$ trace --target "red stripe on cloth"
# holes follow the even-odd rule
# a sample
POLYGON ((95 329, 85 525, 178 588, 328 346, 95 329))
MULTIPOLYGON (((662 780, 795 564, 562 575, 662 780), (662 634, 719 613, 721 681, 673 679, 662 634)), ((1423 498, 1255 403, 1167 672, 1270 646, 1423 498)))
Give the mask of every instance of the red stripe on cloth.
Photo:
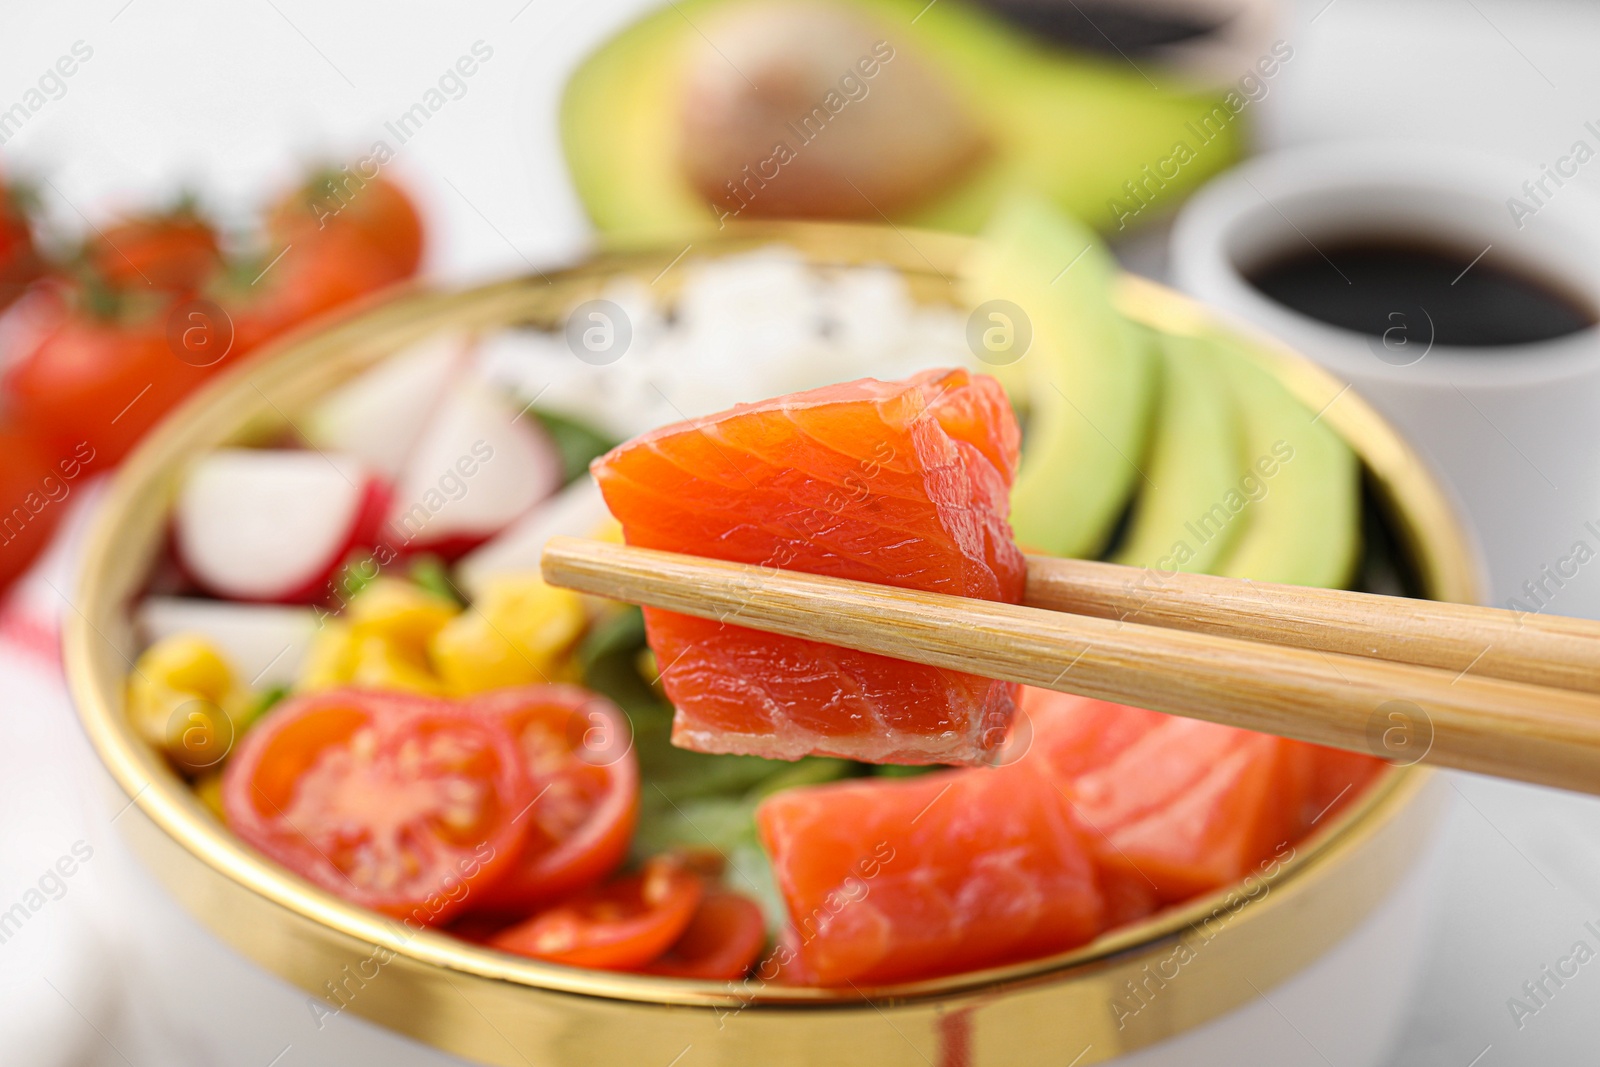
POLYGON ((0 611, 0 643, 11 646, 39 664, 53 668, 60 667, 60 636, 57 627, 52 623, 25 612, 13 604, 0 611))

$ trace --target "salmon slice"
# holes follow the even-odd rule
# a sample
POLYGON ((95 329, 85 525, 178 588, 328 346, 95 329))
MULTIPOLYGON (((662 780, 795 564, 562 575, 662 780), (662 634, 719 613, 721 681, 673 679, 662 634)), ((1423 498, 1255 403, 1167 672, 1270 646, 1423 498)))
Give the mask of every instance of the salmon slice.
POLYGON ((1090 831, 1090 840, 1106 877, 1147 882, 1160 902, 1169 903, 1239 880, 1256 864, 1300 833, 1312 772, 1312 747, 1289 740, 1188 719, 1172 718, 1127 747, 1110 762, 1077 778, 1068 786, 1075 814, 1090 831))
POLYGON ((1385 761, 1370 755, 1328 747, 1311 745, 1312 768, 1304 812, 1303 833, 1323 826, 1363 792, 1365 788, 1385 766, 1385 761))
POLYGON ((1162 723, 1170 721, 1170 717, 1160 713, 1099 700, 1030 686, 1022 689, 1019 699, 1019 711, 1025 717, 1031 734, 1028 751, 1022 758, 1043 762, 1060 781, 1070 780, 1107 763, 1162 723))
POLYGON ((1089 848, 1054 784, 1028 764, 998 768, 963 768, 906 779, 861 779, 784 791, 766 800, 757 811, 757 823, 793 924, 793 948, 809 981, 820 985, 877 984, 942 975, 1052 954, 1089 941, 1102 927, 1103 904, 1089 848))
MULTIPOLYGON (((882 584, 1015 603, 1021 599, 1026 568, 1008 527, 1009 491, 1018 458, 1019 432, 1004 393, 992 378, 956 370, 927 372, 902 382, 857 381, 736 408, 723 414, 660 429, 622 445, 593 464, 592 471, 629 544, 882 584)), ((818 753, 873 762, 980 763, 1002 742, 1014 711, 1014 686, 957 672, 740 628, 735 619, 704 620, 646 608, 647 633, 676 713, 672 741, 683 748, 791 759, 818 753)))
MULTIPOLYGON (((1028 750, 1018 759, 1033 764, 1066 794, 1072 781, 1110 762, 1137 741, 1171 719, 1164 714, 1091 698, 1024 686, 1019 699, 1019 723, 1026 721, 1028 750)), ((1138 872, 1120 867, 1099 865, 1098 880, 1104 901, 1103 930, 1111 930, 1145 918, 1164 905, 1153 883, 1138 872)), ((1021 742, 1019 726, 1013 726, 1013 745, 1021 742)))

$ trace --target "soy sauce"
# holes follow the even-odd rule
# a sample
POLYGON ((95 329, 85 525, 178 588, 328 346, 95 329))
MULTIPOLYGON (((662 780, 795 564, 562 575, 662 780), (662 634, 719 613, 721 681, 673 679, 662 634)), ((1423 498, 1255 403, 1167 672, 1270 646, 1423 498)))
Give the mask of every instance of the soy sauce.
POLYGON ((979 0, 979 4, 1026 32, 1055 45, 1128 58, 1210 35, 1222 28, 1227 19, 1206 18, 1194 13, 1179 11, 1169 5, 1132 4, 1118 0, 979 0))
POLYGON ((1306 245, 1249 272, 1246 277, 1256 289, 1292 310, 1335 326, 1381 338, 1393 335, 1398 323, 1423 331, 1433 344, 1469 347, 1514 345, 1559 338, 1596 325, 1596 314, 1588 304, 1545 279, 1496 261, 1493 249, 1474 262, 1480 250, 1457 250, 1444 245, 1409 241, 1364 239, 1306 245))

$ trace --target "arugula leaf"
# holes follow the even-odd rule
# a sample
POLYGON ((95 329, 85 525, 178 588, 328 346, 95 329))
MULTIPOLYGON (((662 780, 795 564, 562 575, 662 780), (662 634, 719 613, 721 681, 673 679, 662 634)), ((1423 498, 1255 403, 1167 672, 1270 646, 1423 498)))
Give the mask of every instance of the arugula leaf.
POLYGON ((564 484, 572 482, 584 474, 593 460, 613 448, 618 442, 590 425, 566 415, 534 409, 533 413, 554 444, 562 461, 564 484))
POLYGON ((463 600, 450 578, 448 569, 440 558, 431 554, 424 554, 417 557, 410 565, 409 576, 412 582, 431 595, 458 606, 464 606, 463 600))
POLYGON ((235 724, 235 740, 254 725, 276 705, 288 696, 291 690, 288 685, 277 685, 255 694, 241 713, 240 721, 235 724))

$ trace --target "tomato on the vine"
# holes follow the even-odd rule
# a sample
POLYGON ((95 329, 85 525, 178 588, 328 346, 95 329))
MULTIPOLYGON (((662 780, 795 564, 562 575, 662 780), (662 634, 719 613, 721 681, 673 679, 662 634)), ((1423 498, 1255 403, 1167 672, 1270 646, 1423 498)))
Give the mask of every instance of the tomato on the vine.
POLYGON ((78 473, 83 457, 65 456, 58 466, 30 433, 14 426, 0 425, 0 590, 4 590, 31 565, 47 544, 62 515, 61 501, 69 491, 68 483, 78 473))
MULTIPOLYGON (((175 328, 174 313, 182 307, 169 301, 138 296, 106 309, 91 308, 92 297, 81 290, 63 290, 41 301, 49 305, 40 313, 32 341, 7 375, 6 387, 20 417, 47 446, 63 456, 86 444, 94 453, 94 468, 114 465, 168 411, 215 372, 214 356, 204 349, 186 349, 195 338, 175 328)), ((227 342, 215 336, 208 342, 214 350, 227 342)))
POLYGON ((166 213, 133 216, 107 226, 88 241, 84 252, 89 268, 107 285, 120 289, 149 289, 181 293, 197 292, 224 267, 217 235, 213 227, 190 206, 184 205, 166 213))
POLYGON ((416 273, 423 255, 424 235, 422 219, 412 199, 396 182, 373 171, 369 177, 360 165, 356 169, 326 167, 313 172, 309 179, 269 209, 267 231, 282 243, 290 244, 341 233, 356 237, 378 252, 399 279, 416 273))
POLYGON ((239 281, 218 293, 218 300, 227 311, 236 338, 235 349, 240 355, 326 312, 388 287, 402 277, 384 257, 360 238, 345 232, 311 233, 274 251, 253 279, 239 281))
POLYGON ((26 212, 22 208, 14 192, 0 184, 0 310, 16 300, 43 272, 44 264, 36 249, 26 212))
POLYGON ((515 863, 526 833, 515 818, 532 799, 515 738, 498 722, 450 702, 371 690, 343 689, 290 698, 246 734, 223 773, 222 798, 227 823, 243 840, 304 878, 349 901, 424 925, 444 923, 515 863))

